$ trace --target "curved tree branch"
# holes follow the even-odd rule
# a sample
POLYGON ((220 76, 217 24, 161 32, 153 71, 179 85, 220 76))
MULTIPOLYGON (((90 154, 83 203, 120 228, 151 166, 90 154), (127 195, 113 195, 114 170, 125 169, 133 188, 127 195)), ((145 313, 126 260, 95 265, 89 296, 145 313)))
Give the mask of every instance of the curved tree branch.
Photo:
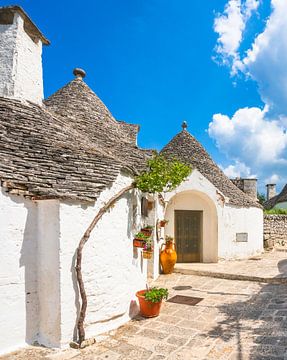
POLYGON ((87 229, 80 241, 77 249, 76 268, 75 266, 77 276, 77 280, 80 292, 81 299, 82 301, 80 313, 77 324, 79 342, 80 346, 85 339, 84 320, 85 320, 87 305, 87 297, 84 285, 81 268, 82 262, 82 254, 83 248, 89 238, 91 233, 95 227, 98 222, 105 213, 122 195, 134 188, 134 183, 124 188, 109 200, 99 211, 87 229))

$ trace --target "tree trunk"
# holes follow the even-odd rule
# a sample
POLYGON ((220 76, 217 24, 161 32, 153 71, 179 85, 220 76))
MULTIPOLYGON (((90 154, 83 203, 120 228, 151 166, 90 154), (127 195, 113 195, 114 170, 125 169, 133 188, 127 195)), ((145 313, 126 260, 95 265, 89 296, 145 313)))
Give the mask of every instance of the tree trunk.
POLYGON ((77 276, 77 280, 80 292, 81 300, 82 301, 80 313, 77 324, 79 342, 80 346, 85 339, 84 320, 85 320, 87 305, 87 298, 84 285, 81 268, 82 262, 82 254, 83 248, 85 244, 88 240, 92 231, 95 227, 98 222, 108 209, 124 194, 134 188, 133 184, 124 188, 118 193, 109 200, 99 211, 87 229, 80 241, 77 249, 76 268, 75 266, 77 276))

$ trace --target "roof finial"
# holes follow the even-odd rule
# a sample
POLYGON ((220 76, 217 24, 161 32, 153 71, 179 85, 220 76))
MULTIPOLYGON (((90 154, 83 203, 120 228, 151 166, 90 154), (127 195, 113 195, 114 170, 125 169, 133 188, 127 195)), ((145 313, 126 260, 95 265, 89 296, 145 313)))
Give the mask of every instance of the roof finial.
POLYGON ((79 78, 83 79, 86 75, 86 72, 82 69, 80 68, 76 68, 73 70, 73 74, 77 77, 75 78, 79 78))
POLYGON ((183 130, 186 130, 188 126, 186 121, 183 121, 182 125, 181 125, 183 130))

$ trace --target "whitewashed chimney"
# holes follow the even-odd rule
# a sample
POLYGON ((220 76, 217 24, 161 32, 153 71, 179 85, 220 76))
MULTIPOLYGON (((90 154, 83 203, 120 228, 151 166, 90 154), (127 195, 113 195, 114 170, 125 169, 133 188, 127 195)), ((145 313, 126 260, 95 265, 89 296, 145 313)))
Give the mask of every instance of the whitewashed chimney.
POLYGON ((275 195, 276 197, 276 184, 268 184, 266 185, 267 191, 267 200, 268 200, 274 197, 275 195))
POLYGON ((30 101, 38 104, 42 104, 43 96, 42 53, 42 44, 48 45, 49 41, 45 38, 21 7, 17 6, 8 6, 6 7, 0 7, 0 97, 5 97, 30 101))

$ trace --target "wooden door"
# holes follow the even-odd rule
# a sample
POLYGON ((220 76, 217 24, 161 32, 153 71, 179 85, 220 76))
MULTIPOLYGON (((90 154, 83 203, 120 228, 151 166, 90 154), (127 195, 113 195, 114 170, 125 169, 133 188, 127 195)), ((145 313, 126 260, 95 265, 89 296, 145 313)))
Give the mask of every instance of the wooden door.
POLYGON ((177 253, 178 257, 177 262, 183 263, 190 262, 199 262, 201 258, 201 249, 202 227, 202 211, 180 210, 175 210, 175 238, 177 253))

